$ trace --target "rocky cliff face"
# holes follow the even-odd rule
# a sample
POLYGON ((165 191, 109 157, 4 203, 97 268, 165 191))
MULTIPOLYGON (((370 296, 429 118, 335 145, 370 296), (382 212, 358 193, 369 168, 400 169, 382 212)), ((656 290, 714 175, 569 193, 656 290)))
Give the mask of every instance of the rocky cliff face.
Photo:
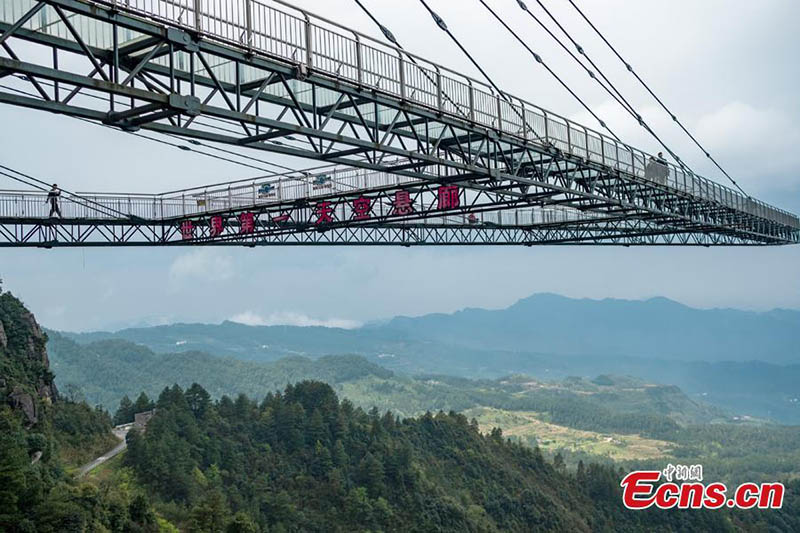
POLYGON ((49 361, 46 350, 47 336, 41 329, 34 316, 17 298, 7 292, 0 294, 0 400, 21 411, 24 415, 28 426, 33 426, 38 422, 41 405, 55 401, 58 395, 49 366, 49 361))
POLYGON ((0 322, 0 350, 5 350, 7 347, 7 338, 2 322, 0 322))

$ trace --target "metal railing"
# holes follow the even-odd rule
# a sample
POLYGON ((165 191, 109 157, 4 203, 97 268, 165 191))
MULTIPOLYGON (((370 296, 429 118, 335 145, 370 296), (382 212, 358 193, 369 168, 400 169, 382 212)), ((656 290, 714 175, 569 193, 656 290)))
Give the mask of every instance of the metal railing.
MULTIPOLYGON (((155 194, 111 193, 80 192, 73 195, 64 194, 57 200, 62 218, 108 221, 135 218, 153 222, 179 220, 189 217, 204 217, 216 213, 238 210, 260 210, 273 206, 292 206, 295 200, 312 200, 331 196, 427 183, 419 179, 378 171, 353 168, 338 168, 332 166, 261 179, 240 180, 155 194)), ((465 209, 466 213, 437 215, 429 212, 424 219, 416 220, 415 224, 526 226, 536 224, 553 224, 583 220, 601 220, 606 218, 603 214, 587 213, 565 206, 532 207, 485 211, 465 209)), ((47 192, 32 191, 0 190, 0 218, 13 219, 45 219, 50 217, 51 208, 47 192)), ((350 220, 354 215, 352 202, 338 202, 333 206, 335 218, 341 221, 350 220)), ((466 206, 478 192, 463 188, 463 202, 466 206)), ((314 211, 313 201, 306 209, 314 211)))
POLYGON ((361 190, 403 186, 423 182, 419 179, 384 172, 352 168, 330 168, 312 173, 292 174, 271 178, 232 182, 192 188, 164 193, 157 196, 169 200, 187 198, 207 206, 225 206, 221 209, 229 209, 246 206, 263 206, 270 203, 285 203, 295 200, 319 198, 336 194, 357 192, 361 190))
MULTIPOLYGON (((89 221, 132 221, 131 216, 138 222, 158 222, 180 219, 184 217, 202 217, 212 213, 238 209, 256 209, 270 203, 281 202, 278 198, 259 198, 253 201, 252 190, 258 191, 264 184, 255 183, 225 189, 191 190, 166 195, 81 193, 77 196, 64 196, 59 199, 58 204, 62 219, 77 219, 89 221)), ((416 225, 526 226, 540 224, 555 224, 588 220, 604 220, 604 215, 584 213, 576 209, 562 206, 549 206, 511 209, 470 213, 433 215, 411 222, 416 225)), ((50 219, 51 206, 46 192, 6 190, 0 190, 0 219, 50 219)), ((349 220, 353 214, 352 205, 345 203, 335 204, 334 214, 337 220, 349 220)), ((349 179, 360 180, 362 176, 335 176, 331 179, 342 187, 342 182, 349 179)), ((307 196, 295 196, 297 191, 290 187, 282 189, 289 192, 291 198, 307 196)), ((331 194, 331 188, 324 191, 320 190, 319 195, 331 194)))

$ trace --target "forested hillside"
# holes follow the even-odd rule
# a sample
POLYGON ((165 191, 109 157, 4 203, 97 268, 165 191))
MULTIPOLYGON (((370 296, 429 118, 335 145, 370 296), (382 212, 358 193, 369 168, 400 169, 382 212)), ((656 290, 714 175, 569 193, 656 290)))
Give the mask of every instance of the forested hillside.
POLYGON ((584 466, 573 476, 546 463, 537 449, 506 442, 499 430, 484 436, 462 415, 442 413, 402 420, 375 410, 367 413, 345 400, 340 403, 331 387, 317 382, 303 382, 258 402, 243 396, 215 401, 197 384, 184 391, 176 386, 164 390, 157 401, 157 412, 144 435, 132 434, 124 462, 133 469, 140 484, 149 488, 162 503, 159 507, 173 522, 193 531, 219 531, 235 521, 239 531, 257 531, 255 523, 270 531, 453 531, 674 531, 733 531, 729 519, 721 513, 628 512, 620 504, 619 472, 612 467, 584 466))
POLYGON ((47 339, 32 315, 19 300, 6 291, 0 295, 0 532, 17 533, 47 533, 103 531, 158 532, 159 528, 156 516, 142 493, 114 486, 99 486, 75 481, 70 473, 73 468, 103 453, 117 443, 111 432, 111 419, 107 413, 60 396, 54 386, 45 346, 47 339))
POLYGON ((243 393, 257 397, 282 388, 287 384, 306 379, 315 379, 332 383, 341 383, 366 377, 390 378, 394 373, 359 356, 322 357, 316 360, 295 356, 268 363, 259 363, 229 358, 220 358, 201 352, 155 353, 148 348, 123 340, 107 340, 81 344, 52 331, 48 344, 59 383, 64 387, 75 384, 90 403, 101 404, 108 409, 115 409, 122 397, 143 391, 154 397, 166 386, 176 383, 184 387, 196 382, 205 383, 208 390, 214 397, 243 393))
POLYGON ((510 410, 529 410, 548 413, 556 422, 588 429, 629 432, 664 432, 677 428, 680 424, 701 423, 727 419, 725 413, 702 402, 690 399, 676 387, 651 385, 635 379, 604 376, 594 381, 572 378, 559 382, 545 382, 521 375, 495 380, 473 380, 440 375, 407 376, 390 371, 359 356, 329 356, 314 360, 296 356, 269 363, 256 363, 227 358, 217 358, 201 352, 155 353, 147 348, 125 341, 115 340, 99 341, 83 345, 54 333, 49 343, 61 385, 80 388, 91 403, 99 403, 113 410, 124 395, 133 398, 139 390, 153 397, 166 386, 176 383, 185 387, 196 382, 208 383, 207 390, 215 398, 242 393, 255 397, 281 389, 287 384, 302 380, 316 380, 328 383, 338 392, 366 410, 376 405, 381 411, 391 410, 404 417, 437 410, 463 410, 478 406, 487 406, 510 410))
POLYGON ((524 375, 492 380, 475 380, 439 375, 404 376, 356 356, 329 356, 314 360, 297 356, 269 363, 260 363, 215 357, 199 352, 157 353, 126 341, 110 340, 81 344, 54 333, 49 344, 62 388, 83 390, 90 403, 101 402, 108 409, 122 408, 117 423, 132 421, 133 413, 150 409, 150 398, 156 398, 160 390, 175 383, 185 388, 194 383, 208 383, 207 389, 212 398, 243 393, 255 399, 284 388, 286 384, 308 379, 328 382, 340 396, 367 410, 373 407, 404 417, 418 416, 428 411, 471 411, 486 431, 496 426, 504 428, 517 441, 541 448, 548 457, 560 452, 572 468, 579 461, 622 461, 631 468, 651 459, 703 462, 711 476, 728 481, 749 477, 756 480, 782 479, 800 474, 800 428, 765 425, 750 421, 734 421, 730 415, 684 394, 678 387, 649 384, 638 379, 604 375, 592 380, 574 377, 559 381, 541 381, 524 375), (754 434, 765 445, 753 446, 754 434))

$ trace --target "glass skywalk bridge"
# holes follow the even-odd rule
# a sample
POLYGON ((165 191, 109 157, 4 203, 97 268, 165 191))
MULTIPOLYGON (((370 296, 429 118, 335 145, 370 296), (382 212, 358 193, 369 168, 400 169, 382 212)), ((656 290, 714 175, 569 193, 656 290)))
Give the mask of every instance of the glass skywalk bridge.
MULTIPOLYGON (((592 220, 621 220, 638 235, 656 237, 651 244, 701 238, 706 244, 783 244, 800 242, 800 220, 795 216, 668 163, 665 172, 649 172, 653 158, 648 154, 511 95, 499 95, 483 83, 286 4, 248 0, 119 0, 115 2, 68 0, 9 0, 0 5, 0 39, 12 44, 22 40, 53 51, 54 62, 15 46, 19 60, 0 57, 0 72, 27 78, 35 91, 33 96, 0 90, 2 102, 72 115, 131 130, 144 129, 362 168, 387 177, 382 192, 389 193, 427 183, 431 189, 453 183, 473 196, 491 197, 493 204, 474 208, 473 217, 482 217, 481 210, 520 212, 571 212, 592 220)), ((295 200, 322 198, 328 191, 279 183, 273 194, 296 194, 295 200)), ((191 201, 171 198, 158 218, 195 216, 191 201)), ((247 205, 259 204, 259 190, 236 192, 247 205)), ((212 211, 226 193, 216 190, 201 206, 212 211)), ((354 187, 376 195, 370 187, 354 187)))

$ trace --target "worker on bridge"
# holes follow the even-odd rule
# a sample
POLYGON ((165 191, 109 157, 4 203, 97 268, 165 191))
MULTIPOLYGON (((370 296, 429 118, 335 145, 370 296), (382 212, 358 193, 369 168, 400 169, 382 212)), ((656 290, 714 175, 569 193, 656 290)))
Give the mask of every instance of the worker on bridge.
POLYGON ((60 189, 58 188, 57 184, 53 184, 51 189, 48 193, 46 201, 50 203, 50 210, 49 216, 51 219, 56 212, 58 214, 59 218, 63 218, 59 205, 59 200, 61 193, 60 189))
POLYGON ((662 153, 664 152, 659 152, 657 157, 650 156, 648 163, 645 169, 645 174, 647 179, 663 184, 666 184, 669 173, 669 169, 668 164, 662 153))

